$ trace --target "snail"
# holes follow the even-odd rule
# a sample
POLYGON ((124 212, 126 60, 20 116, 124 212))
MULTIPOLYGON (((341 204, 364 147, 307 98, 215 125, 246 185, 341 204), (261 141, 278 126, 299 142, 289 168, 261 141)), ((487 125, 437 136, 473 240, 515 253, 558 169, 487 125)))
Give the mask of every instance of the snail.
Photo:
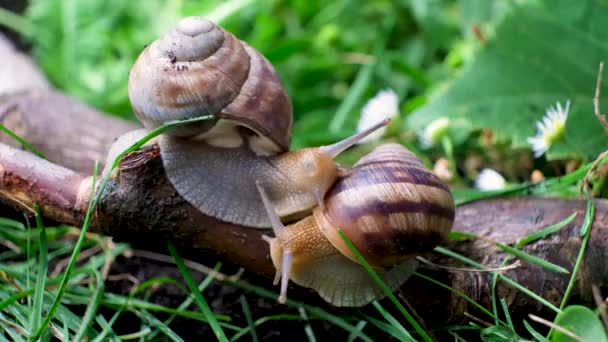
POLYGON ((340 153, 375 130, 388 124, 387 120, 332 145, 287 152, 291 136, 292 116, 291 102, 272 66, 260 53, 210 21, 201 17, 186 17, 161 37, 145 48, 136 61, 129 75, 128 93, 135 114, 147 129, 153 129, 169 121, 193 118, 203 115, 212 115, 213 119, 179 127, 158 138, 164 168, 170 182, 181 196, 204 214, 232 223, 258 228, 269 228, 270 222, 256 189, 256 182, 265 189, 278 215, 285 219, 302 217, 308 214, 313 206, 323 206, 322 198, 340 174, 340 167, 332 160, 340 153))
POLYGON ((258 190, 272 225, 275 237, 263 237, 270 245, 272 261, 276 269, 275 285, 281 280, 279 302, 285 302, 289 279, 302 286, 313 288, 325 300, 336 306, 361 306, 384 296, 382 291, 357 260, 338 233, 338 229, 342 230, 369 264, 374 267, 391 290, 395 290, 413 273, 417 264, 415 257, 430 250, 446 239, 454 220, 454 202, 448 187, 411 152, 398 144, 386 144, 378 147, 362 159, 345 175, 340 177, 325 197, 325 204, 314 208, 313 214, 285 227, 276 213, 276 209, 264 188, 260 186, 258 190))

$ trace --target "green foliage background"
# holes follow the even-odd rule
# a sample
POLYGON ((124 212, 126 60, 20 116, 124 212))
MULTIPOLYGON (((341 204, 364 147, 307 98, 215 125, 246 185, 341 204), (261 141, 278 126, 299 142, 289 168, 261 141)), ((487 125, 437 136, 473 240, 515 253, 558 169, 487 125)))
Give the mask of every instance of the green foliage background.
POLYGON ((606 138, 593 115, 591 102, 598 63, 606 57, 606 31, 603 24, 608 18, 608 4, 601 0, 561 1, 411 0, 389 1, 268 1, 234 0, 230 1, 162 0, 137 1, 31 0, 24 19, 11 26, 24 34, 31 43, 34 56, 56 86, 103 110, 125 117, 132 117, 126 87, 129 69, 142 49, 183 16, 206 15, 258 49, 275 65, 293 99, 295 116, 294 148, 326 143, 351 133, 366 100, 382 89, 391 88, 399 95, 404 125, 392 133, 413 144, 415 134, 437 116, 453 117, 452 137, 457 148, 482 128, 492 128, 498 140, 516 147, 529 148, 525 138, 535 135, 535 121, 540 120, 548 106, 571 99, 572 105, 565 138, 549 150, 548 159, 573 157, 588 159, 607 148, 606 138))
POLYGON ((270 1, 264 2, 242 1, 122 1, 32 0, 26 16, 30 24, 27 33, 32 42, 34 55, 57 86, 97 107, 121 116, 130 116, 126 85, 129 69, 142 48, 182 17, 189 15, 207 15, 263 53, 276 67, 293 99, 296 123, 294 146, 321 143, 351 132, 363 103, 380 89, 393 88, 402 100, 405 114, 423 102, 427 89, 438 81, 448 79, 469 56, 471 51, 477 44, 471 34, 471 22, 491 27, 491 19, 499 18, 510 6, 508 2, 494 3, 482 0, 442 1, 270 1), (347 114, 344 124, 333 126, 333 136, 328 135, 326 127, 338 109, 347 114), (361 79, 354 90, 353 85, 357 78, 361 79))

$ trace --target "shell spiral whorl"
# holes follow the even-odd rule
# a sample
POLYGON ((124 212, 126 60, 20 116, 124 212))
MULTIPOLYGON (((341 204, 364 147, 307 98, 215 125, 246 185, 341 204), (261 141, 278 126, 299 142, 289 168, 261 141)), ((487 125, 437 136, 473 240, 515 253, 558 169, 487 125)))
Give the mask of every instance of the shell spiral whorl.
MULTIPOLYGON (((186 17, 142 52, 131 71, 129 79, 129 96, 135 113, 146 128, 153 129, 168 121, 185 119, 212 114, 219 120, 224 119, 249 128, 264 139, 268 139, 282 150, 286 150, 290 141, 292 120, 291 103, 276 73, 268 61, 254 49, 210 21, 201 17, 186 17)), ((170 134, 183 137, 198 135, 210 129, 216 122, 206 121, 199 124, 174 130, 170 134)))
POLYGON ((338 228, 342 229, 370 264, 379 267, 389 267, 430 250, 446 238, 453 224, 455 211, 453 199, 448 187, 434 174, 424 166, 416 156, 399 144, 386 144, 377 148, 370 154, 360 160, 349 174, 339 179, 326 197, 326 207, 324 211, 315 210, 315 215, 320 227, 335 247, 352 260, 356 260, 337 232, 338 228))

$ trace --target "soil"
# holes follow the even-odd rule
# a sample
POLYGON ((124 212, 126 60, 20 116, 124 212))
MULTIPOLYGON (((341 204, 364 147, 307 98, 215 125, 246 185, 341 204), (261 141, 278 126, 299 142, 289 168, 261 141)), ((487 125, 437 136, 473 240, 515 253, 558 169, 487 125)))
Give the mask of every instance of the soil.
MULTIPOLYGON (((261 297, 255 294, 246 292, 230 285, 225 285, 214 281, 203 293, 214 313, 229 316, 232 324, 243 327, 248 324, 243 313, 240 297, 244 295, 250 307, 253 320, 266 316, 286 314, 299 315, 298 311, 278 303, 274 300, 261 297)), ((111 274, 129 274, 141 281, 153 278, 166 276, 182 281, 181 273, 173 266, 135 257, 128 258, 120 257, 112 267, 111 274)), ((255 330, 260 341, 308 341, 304 329, 306 323, 302 320, 272 320, 261 325, 255 330)), ((208 325, 195 320, 177 319, 169 326, 186 341, 201 341, 214 340, 213 333, 208 325)), ((156 303, 175 308, 179 306, 185 298, 185 293, 176 286, 169 284, 163 284, 153 289, 150 294, 149 300, 156 303)), ((349 336, 347 332, 322 320, 310 320, 309 322, 318 340, 323 341, 327 340, 344 341, 349 336)), ((342 317, 356 317, 357 311, 352 310, 342 310, 330 307, 322 302, 312 293, 308 298, 293 298, 322 308, 342 317)), ((139 328, 139 319, 134 315, 123 315, 119 321, 114 325, 115 331, 120 334, 132 333, 139 328)), ((134 284, 127 280, 115 282, 107 282, 106 287, 106 292, 128 294, 134 284)), ((270 281, 245 274, 240 278, 248 283, 266 284, 265 288, 272 288, 270 281)), ((382 340, 386 340, 386 336, 378 331, 372 331, 368 326, 364 331, 371 336, 376 335, 382 340)), ((192 272, 196 282, 201 282, 206 275, 192 272)), ((236 268, 225 267, 221 270, 228 271, 236 271, 236 268)), ((242 337, 242 341, 251 341, 251 335, 242 337)), ((170 315, 155 314, 161 320, 170 315)), ((189 309, 198 310, 194 303, 189 309)), ((109 317, 113 312, 108 312, 109 317)), ((351 323, 356 324, 356 320, 351 323)))

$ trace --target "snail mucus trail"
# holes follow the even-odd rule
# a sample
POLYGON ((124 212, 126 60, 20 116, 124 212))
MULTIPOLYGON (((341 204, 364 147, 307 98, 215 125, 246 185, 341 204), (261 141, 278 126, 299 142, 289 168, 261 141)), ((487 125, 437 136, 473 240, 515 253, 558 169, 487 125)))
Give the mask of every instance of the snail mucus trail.
POLYGON ((280 217, 291 218, 306 215, 315 205, 322 205, 322 199, 339 174, 339 169, 332 159, 337 155, 373 131, 389 123, 386 119, 373 127, 333 145, 287 152, 291 135, 292 117, 291 102, 272 66, 260 53, 210 21, 200 17, 187 17, 143 50, 130 72, 129 83, 129 96, 135 114, 148 130, 169 121, 193 118, 203 115, 213 115, 213 120, 180 127, 160 136, 158 142, 167 177, 180 195, 204 214, 232 223, 258 228, 269 228, 270 224, 254 182, 260 182, 273 202, 280 217))

